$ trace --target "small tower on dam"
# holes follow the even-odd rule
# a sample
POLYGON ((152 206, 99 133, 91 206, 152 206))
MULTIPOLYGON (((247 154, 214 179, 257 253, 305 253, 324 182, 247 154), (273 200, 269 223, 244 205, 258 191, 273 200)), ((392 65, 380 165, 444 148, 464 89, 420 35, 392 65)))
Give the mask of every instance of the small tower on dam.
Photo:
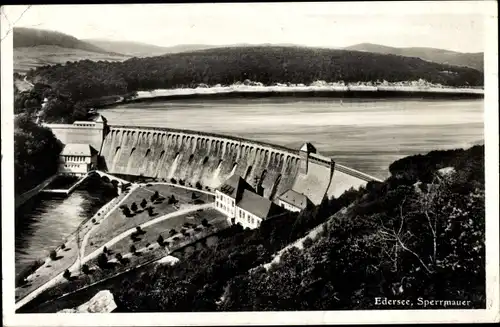
POLYGON ((311 143, 307 142, 302 145, 299 151, 300 159, 300 163, 299 172, 302 174, 306 175, 308 171, 308 169, 309 157, 311 153, 316 153, 317 151, 315 147, 311 144, 311 143))

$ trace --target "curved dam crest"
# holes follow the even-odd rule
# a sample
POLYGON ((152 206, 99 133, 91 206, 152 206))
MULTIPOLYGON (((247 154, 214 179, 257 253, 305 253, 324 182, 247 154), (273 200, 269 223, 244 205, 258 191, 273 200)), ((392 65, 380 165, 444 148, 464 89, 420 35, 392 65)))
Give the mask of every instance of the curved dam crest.
POLYGON ((324 157, 317 153, 291 149, 276 145, 228 136, 184 130, 161 128, 118 126, 110 125, 102 144, 101 153, 109 173, 169 179, 183 180, 193 185, 197 183, 214 188, 220 185, 233 174, 238 174, 253 186, 260 186, 264 197, 273 200, 286 191, 292 189, 307 196, 315 204, 319 204, 325 195, 338 197, 346 190, 364 185, 369 181, 377 179, 352 169, 335 164, 331 158, 324 157))

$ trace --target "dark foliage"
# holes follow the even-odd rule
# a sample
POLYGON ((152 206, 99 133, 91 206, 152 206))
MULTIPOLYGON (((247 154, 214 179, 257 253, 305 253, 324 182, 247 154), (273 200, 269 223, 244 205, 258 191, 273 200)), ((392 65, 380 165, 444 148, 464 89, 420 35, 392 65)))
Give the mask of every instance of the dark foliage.
MULTIPOLYGON (((264 221, 257 230, 243 230, 241 226, 234 225, 220 233, 216 250, 208 248, 197 251, 173 267, 163 266, 137 276, 125 277, 116 296, 126 311, 154 311, 275 310, 324 310, 373 308, 375 297, 406 298, 414 300, 420 295, 430 299, 460 299, 471 300, 474 307, 484 307, 485 258, 484 253, 484 183, 477 179, 482 172, 473 171, 483 162, 482 149, 457 150, 457 156, 463 157, 464 167, 440 178, 437 171, 442 165, 428 166, 434 178, 424 189, 393 176, 383 183, 369 183, 364 189, 347 191, 338 199, 326 199, 317 207, 264 221), (283 254, 278 264, 274 264, 267 270, 258 265, 270 262, 273 254, 327 220, 314 240, 307 240, 303 250, 292 248, 283 254)), ((430 157, 440 155, 433 152, 430 157)))
POLYGON ((168 199, 168 204, 176 204, 178 202, 174 195, 171 195, 168 199))
POLYGON ((83 264, 85 265, 82 265, 82 271, 84 274, 88 274, 90 273, 90 269, 88 265, 87 264, 83 264))
POLYGON ((62 149, 62 145, 56 138, 50 129, 35 124, 29 115, 21 115, 15 118, 14 141, 14 147, 15 151, 14 156, 15 193, 20 194, 32 188, 57 172, 59 159, 59 155, 62 149))
POLYGON ((136 212, 138 209, 138 207, 136 203, 134 202, 133 202, 130 208, 132 211, 136 212))
POLYGON ((102 253, 98 256, 97 261, 97 263, 99 267, 103 269, 107 268, 108 264, 108 259, 106 255, 107 254, 102 253))
POLYGON ((63 276, 64 278, 69 280, 71 276, 71 274, 68 269, 66 269, 63 274, 63 276))
POLYGON ((57 252, 55 250, 51 250, 49 254, 50 259, 54 261, 55 259, 56 261, 57 256, 57 252))

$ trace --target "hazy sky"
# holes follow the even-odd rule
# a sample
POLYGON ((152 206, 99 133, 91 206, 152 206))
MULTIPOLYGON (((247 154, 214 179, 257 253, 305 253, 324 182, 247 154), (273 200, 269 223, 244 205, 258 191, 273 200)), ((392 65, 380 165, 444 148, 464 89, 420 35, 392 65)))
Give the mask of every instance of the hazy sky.
MULTIPOLYGON (((63 32, 81 39, 92 38, 135 41, 164 46, 180 44, 228 44, 249 43, 253 44, 270 43, 291 43, 311 46, 340 47, 366 42, 399 47, 416 46, 441 48, 464 52, 475 52, 484 51, 484 7, 481 2, 418 2, 401 3, 323 3, 210 4, 86 5, 53 5, 33 6, 17 21, 16 26, 32 27, 63 32)), ((3 9, 11 22, 16 21, 27 6, 12 6, 3 9)))

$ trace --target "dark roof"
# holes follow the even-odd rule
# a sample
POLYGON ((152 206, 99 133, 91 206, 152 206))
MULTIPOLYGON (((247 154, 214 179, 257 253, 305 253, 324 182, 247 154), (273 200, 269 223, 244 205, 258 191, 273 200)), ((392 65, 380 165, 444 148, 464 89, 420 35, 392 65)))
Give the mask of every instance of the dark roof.
POLYGON ((308 143, 304 143, 300 150, 300 151, 304 151, 310 153, 316 153, 317 150, 316 149, 311 143, 307 142, 308 143))
POLYGON ((279 199, 289 204, 301 209, 305 209, 308 205, 309 200, 308 199, 306 195, 297 192, 291 189, 279 196, 279 199))
POLYGON ((240 175, 234 174, 229 178, 220 186, 216 189, 221 192, 233 198, 238 202, 241 197, 243 190, 249 190, 255 193, 255 191, 240 175))
POLYGON ((281 208, 271 201, 249 190, 244 190, 242 194, 241 200, 237 204, 237 206, 244 210, 249 212, 254 215, 262 219, 265 219, 280 211, 281 208))

